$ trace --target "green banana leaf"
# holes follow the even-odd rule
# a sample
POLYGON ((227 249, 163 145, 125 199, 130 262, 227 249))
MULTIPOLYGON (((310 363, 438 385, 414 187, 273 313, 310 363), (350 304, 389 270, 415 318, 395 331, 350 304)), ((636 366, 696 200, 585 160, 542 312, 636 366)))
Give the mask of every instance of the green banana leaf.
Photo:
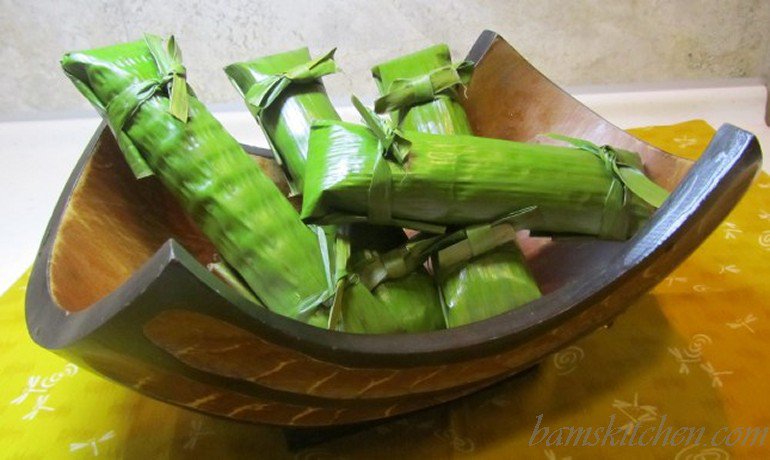
POLYGON ((462 62, 453 66, 447 45, 440 44, 376 65, 371 69, 382 97, 375 102, 375 109, 378 113, 391 112, 393 119, 401 129, 440 134, 471 134, 472 130, 465 111, 458 101, 458 92, 468 80, 473 67, 470 63, 462 62))
POLYGON ((536 282, 527 268, 520 249, 515 243, 509 243, 493 251, 451 269, 442 267, 439 262, 436 272, 447 327, 451 328, 489 318, 520 306, 541 297, 536 282))
POLYGON ((297 213, 286 198, 188 88, 179 50, 172 38, 164 48, 162 38, 149 35, 142 40, 91 50, 65 54, 61 63, 66 74, 83 94, 107 120, 136 176, 155 175, 174 196, 214 245, 223 258, 267 307, 280 314, 306 321, 316 314, 319 304, 332 294, 333 287, 319 249, 319 236, 301 222, 297 213))
POLYGON ((342 332, 368 334, 404 333, 429 331, 444 328, 444 320, 438 296, 425 288, 426 283, 432 283, 431 276, 424 269, 408 275, 395 284, 385 284, 371 291, 361 284, 352 282, 337 290, 339 301, 332 309, 332 317, 338 315, 334 312, 339 310, 339 320, 330 320, 330 329, 342 332))
POLYGON ((333 58, 334 50, 313 61, 307 48, 300 48, 292 51, 263 57, 246 62, 232 64, 225 67, 226 74, 244 98, 248 109, 257 120, 285 171, 295 193, 300 193, 302 189, 310 128, 314 120, 339 120, 339 116, 331 103, 320 78, 337 70, 333 58))
POLYGON ((535 280, 527 268, 522 252, 516 243, 515 220, 472 227, 464 230, 465 239, 438 251, 432 257, 432 264, 439 289, 447 327, 455 327, 491 317, 520 306, 541 296, 535 280))
MULTIPOLYGON (((378 327, 378 332, 412 332, 434 330, 444 326, 453 327, 496 315, 539 297, 540 293, 534 280, 524 264, 523 256, 515 242, 515 224, 534 209, 526 208, 490 224, 461 229, 446 234, 433 236, 417 235, 405 245, 387 252, 359 251, 357 259, 348 264, 353 269, 344 273, 348 278, 338 277, 339 285, 338 296, 332 309, 332 323, 337 329, 360 332, 367 328, 378 327), (402 291, 430 276, 423 264, 432 255, 440 296, 439 304, 432 303, 429 297, 420 299, 411 292, 405 298, 402 291), (372 292, 385 304, 380 306, 367 292, 372 292), (352 305, 347 302, 351 297, 357 302, 352 305), (476 296, 465 294, 466 289, 476 296)), ((343 254, 347 248, 343 247, 337 254, 343 254)))
POLYGON ((342 320, 334 330, 355 333, 367 333, 372 334, 422 332, 443 329, 445 323, 439 298, 436 294, 432 278, 423 267, 394 282, 383 283, 372 291, 358 282, 346 287, 343 295, 342 320))
MULTIPOLYGON (((366 267, 380 263, 380 253, 369 250, 361 250, 351 253, 350 238, 344 227, 338 234, 336 254, 338 258, 337 289, 334 303, 331 310, 329 323, 330 329, 353 333, 371 333, 375 334, 419 332, 440 329, 444 327, 445 322, 440 301, 431 276, 419 262, 390 278, 378 278, 375 283, 368 284, 362 276, 366 267)), ((401 256, 399 249, 391 250, 401 256)))
POLYGON ((336 121, 321 121, 313 125, 305 181, 302 217, 307 223, 335 223, 365 221, 376 224, 392 224, 425 228, 445 226, 465 226, 493 221, 515 210, 533 206, 537 207, 523 226, 538 233, 588 235, 608 239, 624 240, 634 234, 656 209, 644 190, 630 191, 625 175, 631 175, 645 183, 645 189, 661 189, 644 176, 638 155, 604 146, 592 151, 588 149, 523 143, 464 135, 442 135, 385 129, 381 120, 367 119, 368 126, 336 121))
MULTIPOLYGON (((301 192, 308 148, 308 139, 312 122, 319 120, 340 120, 319 78, 336 70, 332 51, 316 59, 312 59, 306 47, 289 52, 277 54, 227 66, 225 72, 244 98, 248 108, 260 125, 278 157, 282 160, 286 173, 296 193, 301 192)), ((367 288, 356 283, 346 282, 345 289, 336 289, 340 298, 335 305, 345 313, 335 329, 360 333, 408 332, 415 330, 427 330, 443 326, 443 319, 436 324, 435 317, 441 319, 441 309, 432 279, 423 268, 421 273, 367 288)), ((400 227, 353 224, 340 229, 326 227, 328 247, 334 247, 337 234, 343 243, 350 246, 342 250, 352 253, 352 260, 357 260, 372 251, 387 251, 406 243, 406 236, 400 227)), ((332 271, 337 263, 345 264, 343 269, 347 270, 348 256, 335 263, 336 256, 329 258, 332 271)), ((320 313, 315 319, 318 325, 324 321, 320 313)))
MULTIPOLYGON (((374 67, 372 71, 376 79, 381 97, 374 102, 377 113, 392 112, 392 119, 397 122, 399 129, 442 134, 473 134, 464 109, 457 101, 458 93, 470 80, 473 64, 466 62, 452 66, 447 45, 441 44, 387 62, 374 67)), ((436 282, 443 305, 447 328, 493 316, 526 303, 540 296, 540 291, 514 238, 497 251, 478 255, 462 264, 448 268, 442 266, 439 271, 438 257, 434 258, 433 266, 436 271, 436 282)))

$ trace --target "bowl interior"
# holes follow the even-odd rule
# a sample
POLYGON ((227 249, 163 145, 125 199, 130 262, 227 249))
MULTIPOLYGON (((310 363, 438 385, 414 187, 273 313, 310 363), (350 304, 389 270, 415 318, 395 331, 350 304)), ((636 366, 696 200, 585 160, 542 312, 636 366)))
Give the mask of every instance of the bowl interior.
MULTIPOLYGON (((67 311, 82 311, 119 287, 135 272, 170 238, 177 239, 203 266, 218 258, 212 245, 185 214, 173 198, 154 177, 136 181, 125 163, 111 133, 105 129, 100 136, 69 200, 55 241, 49 269, 49 280, 54 301, 67 311)), ((466 92, 463 103, 476 133, 482 136, 528 142, 552 142, 540 134, 555 132, 635 151, 641 154, 648 174, 662 186, 672 190, 692 165, 690 161, 669 155, 637 139, 603 119, 554 84, 532 66, 506 42, 495 34, 484 33, 468 58, 477 63, 473 79, 466 92)), ((586 271, 595 270, 622 248, 622 243, 592 240, 584 238, 553 241, 547 238, 531 238, 524 231, 519 241, 544 294, 552 292, 586 271)), ((278 165, 272 160, 255 156, 260 166, 288 196, 288 188, 278 165)))
MULTIPOLYGON (((177 239, 203 266, 218 258, 212 245, 185 214, 175 200, 154 177, 136 181, 125 163, 111 133, 104 129, 97 141, 68 202, 56 236, 49 269, 49 280, 54 301, 67 311, 79 311, 87 308, 120 286, 135 272, 170 238, 177 239)), ((690 161, 669 155, 637 139, 603 119, 556 86, 532 66, 506 42, 496 35, 484 33, 468 58, 477 63, 473 79, 466 92, 463 103, 476 132, 483 136, 530 142, 551 142, 539 134, 555 132, 635 151, 642 155, 647 173, 662 186, 672 190, 692 165, 690 161)), ((581 239, 530 238, 523 232, 520 241, 530 265, 544 293, 550 293, 582 274, 601 266, 623 247, 623 243, 581 239)), ((287 195, 288 189, 279 167, 273 160, 255 157, 260 166, 287 195)))
MULTIPOLYGON (((66 206, 55 239, 48 272, 53 299, 59 307, 72 312, 86 309, 119 287, 149 259, 169 239, 176 239, 204 266, 218 259, 215 248, 185 213, 174 198, 155 177, 136 180, 127 165, 110 131, 104 128, 94 146, 66 206)), ((279 167, 273 160, 254 156, 255 161, 272 178, 286 195, 289 191, 279 167)))

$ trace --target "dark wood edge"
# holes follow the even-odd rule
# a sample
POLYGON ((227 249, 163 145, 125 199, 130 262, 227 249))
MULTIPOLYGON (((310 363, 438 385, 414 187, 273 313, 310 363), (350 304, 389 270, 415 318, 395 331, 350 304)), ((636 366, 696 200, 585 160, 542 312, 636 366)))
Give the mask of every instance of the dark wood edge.
POLYGON ((244 150, 251 155, 256 156, 262 157, 270 159, 274 158, 273 152, 269 149, 249 145, 245 144, 241 144, 241 146, 244 150))
POLYGON ((466 61, 469 61, 477 65, 488 51, 492 45, 500 36, 496 32, 489 30, 484 30, 479 36, 474 44, 471 48, 466 57, 466 61))

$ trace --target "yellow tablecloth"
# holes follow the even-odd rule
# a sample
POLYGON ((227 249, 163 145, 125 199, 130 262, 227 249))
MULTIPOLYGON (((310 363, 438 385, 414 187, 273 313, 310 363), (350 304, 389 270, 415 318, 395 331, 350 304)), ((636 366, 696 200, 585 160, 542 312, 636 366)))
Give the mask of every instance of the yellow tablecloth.
MULTIPOLYGON (((0 389, 0 457, 11 458, 270 458, 330 459, 335 458, 522 458, 545 459, 619 458, 770 458, 770 331, 770 177, 763 173, 737 208, 699 250, 661 284, 635 304, 609 328, 597 332, 545 360, 538 368, 466 399, 296 452, 290 452, 279 428, 240 424, 199 414, 157 402, 91 374, 34 345, 27 334, 22 311, 27 274, 0 298, 0 368, 3 374, 0 389), (619 444, 622 432, 637 428, 636 443, 653 441, 658 433, 658 446, 646 447, 619 444), (580 438, 559 427, 591 429, 594 434, 580 438), (597 436, 601 427, 613 427, 614 437, 597 436), (702 426, 701 445, 694 445, 697 435, 702 426), (678 432, 682 427, 694 427, 695 431, 678 432)), ((672 153, 695 158, 704 148, 715 131, 700 120, 680 124, 631 130, 634 134, 672 153)))

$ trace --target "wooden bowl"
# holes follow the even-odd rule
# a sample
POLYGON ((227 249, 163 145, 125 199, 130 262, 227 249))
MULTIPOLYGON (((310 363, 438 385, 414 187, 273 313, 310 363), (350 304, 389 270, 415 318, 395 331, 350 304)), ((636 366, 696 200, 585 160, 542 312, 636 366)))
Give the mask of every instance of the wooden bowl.
MULTIPOLYGON (((468 56, 477 67, 464 104, 478 135, 524 141, 539 140, 538 133, 556 132, 640 152, 650 177, 675 192, 637 236, 626 242, 528 240, 528 257, 545 294, 542 298, 492 319, 449 330, 405 335, 355 335, 318 329, 248 305, 235 291, 206 270, 205 265, 217 257, 212 247, 155 179, 134 180, 110 132, 102 125, 85 150, 60 199, 43 240, 28 287, 26 310, 29 331, 35 342, 106 377, 157 399, 210 414, 246 421, 292 426, 329 426, 388 417, 451 400, 523 370, 580 337, 613 321, 632 301, 661 280, 711 233, 742 196, 761 165, 761 151, 753 135, 727 124, 721 128, 698 163, 671 156, 635 138, 602 119, 545 78, 497 34, 487 31, 482 34, 468 56)), ((278 181, 281 176, 271 159, 260 158, 260 165, 278 181)))

